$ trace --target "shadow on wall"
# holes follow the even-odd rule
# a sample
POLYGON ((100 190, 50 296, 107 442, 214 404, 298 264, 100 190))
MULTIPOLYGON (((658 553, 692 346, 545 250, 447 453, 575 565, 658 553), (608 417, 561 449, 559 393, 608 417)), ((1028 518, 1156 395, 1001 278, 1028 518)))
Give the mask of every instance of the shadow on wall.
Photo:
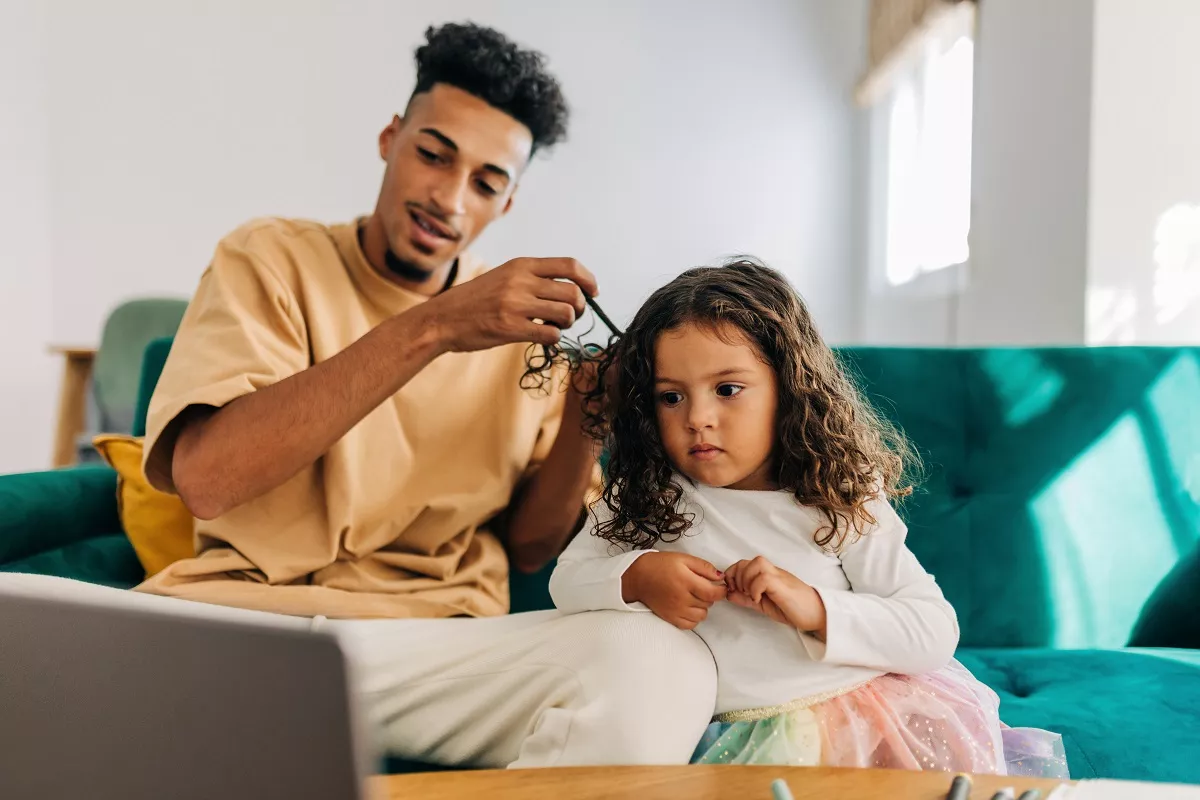
POLYGON ((927 462, 923 488, 903 507, 911 529, 909 546, 936 577, 959 613, 964 647, 1105 647, 1126 645, 1147 598, 1183 557, 1190 557, 1200 538, 1200 348, 1109 348, 922 350, 868 348, 843 351, 873 402, 912 437, 927 462))

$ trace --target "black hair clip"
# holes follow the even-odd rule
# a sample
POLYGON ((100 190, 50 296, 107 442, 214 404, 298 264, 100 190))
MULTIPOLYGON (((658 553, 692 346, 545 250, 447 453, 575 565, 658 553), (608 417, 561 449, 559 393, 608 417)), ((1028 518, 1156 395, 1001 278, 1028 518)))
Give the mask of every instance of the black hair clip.
POLYGON ((619 337, 623 334, 608 317, 600 307, 593 297, 587 295, 585 298, 588 305, 599 319, 601 320, 610 331, 613 336, 619 337))
MULTIPOLYGON (((526 369, 520 380, 520 386, 525 390, 545 391, 551 383, 553 369, 556 364, 565 364, 570 372, 577 372, 584 363, 601 359, 606 349, 622 336, 621 332, 591 296, 584 296, 594 315, 608 328, 610 335, 606 346, 593 343, 584 343, 578 339, 573 339, 563 336, 556 345, 530 345, 526 354, 526 369)), ((595 328, 589 328, 582 336, 589 334, 595 328)))

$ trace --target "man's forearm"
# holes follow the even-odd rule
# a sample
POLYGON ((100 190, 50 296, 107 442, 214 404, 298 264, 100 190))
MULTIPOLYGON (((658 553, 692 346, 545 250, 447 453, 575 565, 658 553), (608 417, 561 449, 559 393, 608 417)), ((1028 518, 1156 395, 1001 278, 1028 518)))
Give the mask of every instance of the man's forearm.
POLYGON ((507 541, 513 565, 522 572, 535 572, 559 554, 578 525, 585 496, 591 485, 596 459, 596 443, 582 432, 582 402, 577 393, 569 389, 561 427, 549 454, 516 501, 516 507, 509 521, 507 541))
POLYGON ((185 421, 176 441, 172 463, 173 484, 192 514, 203 519, 212 519, 281 485, 322 456, 358 422, 396 392, 443 351, 439 336, 419 307, 385 321, 341 353, 284 380, 244 396, 219 409, 185 421))

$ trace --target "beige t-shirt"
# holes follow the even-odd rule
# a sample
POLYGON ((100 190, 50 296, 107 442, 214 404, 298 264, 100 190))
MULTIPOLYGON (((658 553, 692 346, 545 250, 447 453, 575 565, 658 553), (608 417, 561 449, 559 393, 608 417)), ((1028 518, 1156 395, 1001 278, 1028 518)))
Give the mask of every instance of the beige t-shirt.
MULTIPOLYGON (((565 396, 562 391, 530 392, 519 387, 527 345, 516 344, 483 351, 442 355, 351 430, 327 454, 276 489, 210 522, 196 521, 197 557, 173 564, 138 587, 139 591, 288 614, 339 617, 436 617, 504 614, 508 607, 508 563, 500 542, 488 529, 488 522, 507 506, 516 488, 547 454, 557 434, 565 396)), ((427 299, 390 282, 369 266, 359 245, 356 222, 331 227, 309 222, 268 219, 244 225, 221 242, 184 317, 148 410, 145 472, 154 485, 170 492, 170 443, 155 447, 168 424, 190 405, 220 406, 334 356, 390 316, 408 310, 427 299)), ((486 268, 467 255, 460 257, 455 285, 472 279, 486 268)))

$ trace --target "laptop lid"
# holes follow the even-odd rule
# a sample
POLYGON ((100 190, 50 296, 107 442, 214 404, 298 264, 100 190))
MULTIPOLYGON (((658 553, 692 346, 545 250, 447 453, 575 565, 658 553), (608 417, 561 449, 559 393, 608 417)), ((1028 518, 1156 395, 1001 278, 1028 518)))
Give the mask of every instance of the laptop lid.
POLYGON ((248 623, 189 618, 125 608, 106 608, 60 599, 0 595, 0 797, 135 800, 142 798, 261 800, 278 797, 293 800, 360 800, 370 763, 361 744, 351 703, 346 660, 332 635, 248 623))

